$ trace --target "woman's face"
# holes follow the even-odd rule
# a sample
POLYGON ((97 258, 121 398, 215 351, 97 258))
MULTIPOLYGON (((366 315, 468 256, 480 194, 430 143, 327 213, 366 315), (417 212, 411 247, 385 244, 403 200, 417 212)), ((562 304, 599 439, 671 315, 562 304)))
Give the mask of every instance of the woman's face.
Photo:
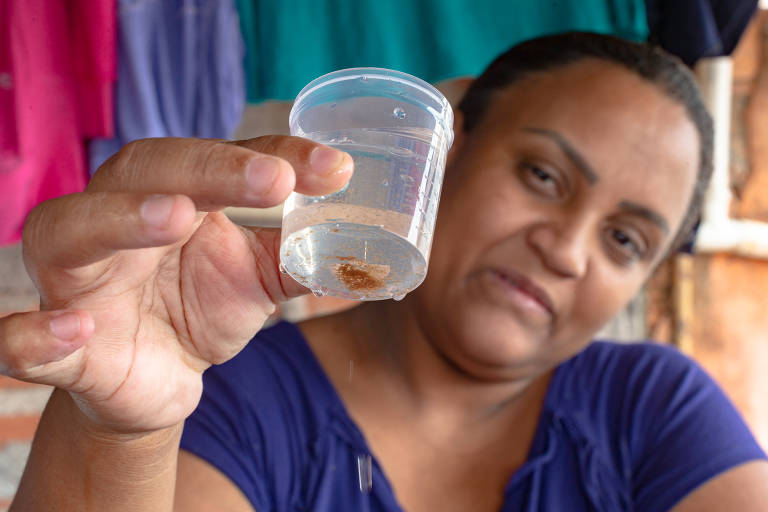
POLYGON ((421 323, 435 347, 456 367, 476 377, 495 380, 536 374, 577 353, 636 293, 671 243, 690 201, 699 163, 699 145, 697 131, 682 107, 654 85, 615 65, 589 59, 553 71, 535 74, 497 93, 479 125, 469 134, 459 135, 449 158, 428 277, 414 295, 421 323))

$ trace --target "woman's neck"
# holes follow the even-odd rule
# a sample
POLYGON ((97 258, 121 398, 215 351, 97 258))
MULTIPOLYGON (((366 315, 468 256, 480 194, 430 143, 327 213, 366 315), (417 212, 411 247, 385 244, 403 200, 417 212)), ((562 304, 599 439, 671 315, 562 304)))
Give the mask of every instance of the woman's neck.
POLYGON ((357 407, 378 407, 382 413, 390 414, 394 411, 424 424, 425 428, 436 435, 452 436, 454 432, 466 432, 468 428, 488 429, 516 423, 519 418, 538 417, 546 392, 551 371, 531 378, 503 381, 481 379, 463 371, 438 349, 448 340, 435 341, 419 322, 413 302, 407 299, 401 302, 390 301, 365 304, 337 315, 308 322, 302 328, 345 401, 353 403, 357 407))

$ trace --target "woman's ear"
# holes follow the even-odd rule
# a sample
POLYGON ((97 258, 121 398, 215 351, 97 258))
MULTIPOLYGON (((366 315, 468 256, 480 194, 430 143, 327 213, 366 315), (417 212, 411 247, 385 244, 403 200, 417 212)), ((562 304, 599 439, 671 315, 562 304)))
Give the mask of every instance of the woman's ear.
POLYGON ((446 158, 446 165, 450 164, 455 157, 460 151, 466 137, 464 129, 464 116, 462 110, 454 109, 453 142, 446 158))

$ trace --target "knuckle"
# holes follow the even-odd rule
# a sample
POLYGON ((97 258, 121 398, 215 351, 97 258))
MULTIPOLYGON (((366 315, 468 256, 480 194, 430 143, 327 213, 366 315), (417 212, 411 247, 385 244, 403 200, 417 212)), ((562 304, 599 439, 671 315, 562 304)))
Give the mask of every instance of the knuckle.
POLYGON ((41 227, 41 224, 46 224, 50 215, 47 213, 65 198, 76 195, 77 194, 69 194, 69 195, 44 201, 36 205, 27 216, 24 227, 24 233, 33 232, 41 227))
POLYGON ((27 218, 22 236, 23 254, 27 269, 31 275, 30 264, 34 262, 51 261, 60 249, 69 243, 68 239, 83 226, 93 223, 93 217, 91 212, 93 200, 98 194, 75 193, 45 201, 34 208, 27 218))
POLYGON ((203 163, 203 167, 208 167, 212 164, 215 166, 219 161, 233 156, 232 155, 241 152, 237 149, 230 145, 220 141, 215 141, 193 147, 190 156, 193 161, 203 163))
POLYGON ((295 136, 281 135, 266 135, 261 137, 235 142, 234 144, 262 154, 279 158, 288 164, 293 164, 308 157, 310 153, 318 144, 310 140, 295 136))
POLYGON ((0 319, 0 373, 16 378, 23 378, 29 365, 24 353, 24 344, 18 341, 19 333, 24 327, 21 318, 22 314, 16 313, 0 319))
POLYGON ((122 147, 116 154, 119 157, 123 157, 130 156, 134 151, 135 153, 136 148, 141 146, 146 143, 147 139, 138 139, 130 141, 122 147))
POLYGON ((298 138, 278 135, 269 135, 260 137, 254 140, 255 143, 252 149, 267 154, 274 156, 280 156, 293 149, 301 141, 298 138))
POLYGON ((22 239, 24 246, 24 252, 27 253, 27 249, 32 247, 37 234, 43 224, 40 221, 41 216, 43 215, 43 211, 46 207, 45 203, 40 203, 32 209, 26 218, 22 232, 22 239))
POLYGON ((25 221, 22 233, 23 251, 25 260, 34 255, 38 250, 45 246, 49 238, 48 234, 52 228, 57 222, 57 216, 50 213, 64 198, 56 198, 41 203, 34 207, 27 217, 25 221))
POLYGON ((140 139, 131 141, 124 145, 114 154, 103 163, 92 176, 86 190, 110 190, 110 177, 117 175, 125 174, 127 170, 131 168, 135 159, 135 155, 141 154, 140 148, 145 144, 147 139, 140 139))
POLYGON ((118 163, 126 164, 126 163, 131 161, 136 155, 141 153, 144 146, 152 142, 152 139, 148 139, 139 139, 133 140, 122 146, 120 150, 114 155, 118 163))
POLYGON ((196 181, 210 182, 208 181, 216 178, 216 171, 218 156, 220 153, 217 143, 190 148, 184 160, 188 163, 184 166, 191 170, 191 174, 195 176, 196 181))
POLYGON ((236 146, 224 141, 211 142, 195 147, 190 155, 191 165, 205 180, 214 179, 222 174, 222 169, 228 168, 239 169, 243 167, 252 156, 252 152, 242 147, 236 146))
POLYGON ((2 367, 4 374, 15 379, 24 379, 28 376, 27 371, 27 366, 22 358, 16 355, 12 355, 0 363, 0 367, 2 367))
POLYGON ((262 144, 263 152, 268 153, 273 155, 277 155, 284 151, 286 147, 290 147, 290 143, 285 137, 279 136, 267 136, 263 138, 262 144))

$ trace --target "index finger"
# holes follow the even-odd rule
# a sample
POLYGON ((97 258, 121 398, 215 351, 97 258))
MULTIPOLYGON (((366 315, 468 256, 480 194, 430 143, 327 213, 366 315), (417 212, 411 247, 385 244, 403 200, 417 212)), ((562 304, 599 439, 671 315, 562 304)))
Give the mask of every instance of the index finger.
POLYGON ((324 195, 340 190, 349 180, 353 171, 353 160, 349 154, 333 148, 303 138, 291 136, 265 136, 256 138, 232 142, 232 144, 252 150, 262 154, 277 155, 286 160, 292 165, 296 173, 295 191, 307 195, 324 195))
POLYGON ((102 166, 93 176, 88 191, 133 192, 148 194, 182 194, 191 198, 199 210, 212 210, 227 206, 271 207, 280 204, 294 188, 299 192, 313 195, 329 193, 339 189, 348 181, 352 171, 352 158, 347 154, 298 137, 270 136, 233 143, 217 140, 174 138, 143 139, 128 144, 102 166))

